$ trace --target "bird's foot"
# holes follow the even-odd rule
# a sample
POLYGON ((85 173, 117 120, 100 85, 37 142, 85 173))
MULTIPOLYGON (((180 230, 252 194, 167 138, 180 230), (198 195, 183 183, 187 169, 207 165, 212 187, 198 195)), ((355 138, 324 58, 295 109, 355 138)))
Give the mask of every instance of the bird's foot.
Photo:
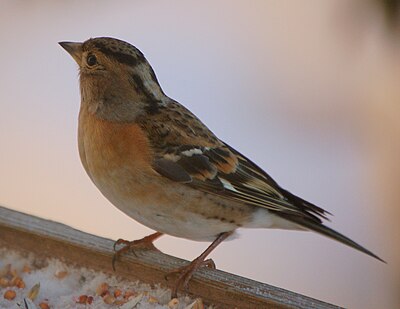
POLYGON ((139 249, 140 250, 150 250, 161 251, 155 247, 153 243, 156 239, 163 235, 162 233, 156 232, 141 239, 132 241, 128 241, 123 239, 118 239, 114 244, 113 248, 115 252, 113 256, 112 263, 112 267, 115 272, 115 264, 118 258, 122 255, 128 252, 132 252, 136 256, 135 250, 139 249), (117 247, 122 245, 123 247, 117 250, 117 247))
POLYGON ((233 231, 228 231, 230 232, 225 232, 218 235, 217 237, 203 253, 189 264, 185 266, 180 268, 166 276, 166 280, 168 280, 168 276, 175 273, 179 274, 174 286, 171 292, 171 297, 173 298, 177 297, 177 292, 179 288, 185 290, 187 286, 189 281, 193 275, 194 272, 199 268, 203 266, 207 266, 215 269, 215 263, 210 259, 206 260, 206 258, 216 247, 233 233, 233 231))
POLYGON ((216 265, 212 259, 202 260, 201 257, 198 257, 189 264, 172 271, 165 276, 166 280, 171 276, 177 274, 178 277, 173 288, 171 292, 171 298, 176 298, 178 290, 183 289, 181 290, 186 290, 187 286, 195 271, 200 268, 205 267, 213 269, 216 269, 216 265))

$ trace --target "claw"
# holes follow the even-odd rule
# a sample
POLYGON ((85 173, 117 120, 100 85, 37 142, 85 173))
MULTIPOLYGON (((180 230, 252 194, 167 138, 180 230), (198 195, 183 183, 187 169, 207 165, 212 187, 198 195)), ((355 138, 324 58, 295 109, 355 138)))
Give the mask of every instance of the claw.
POLYGON ((117 255, 115 253, 112 258, 112 268, 114 272, 116 271, 115 264, 117 259, 117 255))
POLYGON ((204 260, 211 252, 214 249, 222 242, 232 234, 232 232, 226 232, 219 235, 203 253, 189 264, 182 267, 165 275, 165 278, 168 282, 168 277, 173 274, 178 273, 179 275, 171 292, 171 297, 176 299, 178 290, 181 289, 186 290, 188 284, 194 273, 198 268, 203 267, 207 267, 215 269, 215 263, 210 259, 204 260))
POLYGON ((207 267, 212 269, 216 269, 216 265, 214 261, 212 259, 208 259, 204 261, 202 266, 207 267))
MULTIPOLYGON (((183 266, 172 271, 164 275, 164 279, 167 281, 169 280, 168 278, 176 274, 181 274, 185 272, 186 268, 187 268, 191 265, 189 264, 184 266, 183 266)), ((216 269, 216 267, 215 263, 212 259, 208 259, 206 260, 201 262, 196 269, 205 267, 206 268, 216 269)))
POLYGON ((129 251, 130 251, 137 257, 135 250, 135 249, 139 249, 158 250, 153 244, 154 241, 158 238, 163 235, 162 233, 158 232, 156 232, 141 239, 132 241, 128 241, 123 239, 119 239, 114 243, 113 248, 115 252, 112 259, 112 268, 114 272, 116 269, 115 264, 119 256, 129 251), (116 247, 122 245, 123 245, 123 247, 117 250, 116 247))
POLYGON ((121 238, 119 239, 114 243, 113 248, 114 251, 118 251, 116 249, 116 247, 122 244, 124 244, 126 246, 130 244, 132 242, 123 239, 121 238))

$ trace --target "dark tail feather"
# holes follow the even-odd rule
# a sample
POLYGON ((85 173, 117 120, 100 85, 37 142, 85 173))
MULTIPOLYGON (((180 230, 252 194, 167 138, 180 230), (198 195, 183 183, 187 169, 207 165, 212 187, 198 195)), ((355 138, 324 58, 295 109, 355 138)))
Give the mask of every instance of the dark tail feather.
POLYGON ((342 243, 364 253, 384 263, 388 263, 382 259, 375 254, 360 245, 349 238, 330 228, 321 224, 299 217, 289 217, 285 215, 284 218, 296 223, 304 227, 321 234, 325 236, 329 237, 342 243))

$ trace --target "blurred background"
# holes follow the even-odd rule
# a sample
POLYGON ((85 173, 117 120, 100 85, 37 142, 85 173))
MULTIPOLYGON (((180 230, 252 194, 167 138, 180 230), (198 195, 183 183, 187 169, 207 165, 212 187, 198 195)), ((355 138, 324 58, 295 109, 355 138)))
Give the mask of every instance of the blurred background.
MULTIPOLYGON (((287 189, 321 206, 334 214, 330 226, 350 237, 388 261, 387 265, 317 234, 276 230, 242 230, 240 239, 222 244, 211 256, 220 269, 350 308, 400 308, 400 302, 400 126, 400 31, 396 1, 213 1, 191 2, 183 1, 87 1, 0 1, 0 205, 67 224, 80 230, 110 238, 138 239, 152 232, 121 213, 102 196, 84 172, 78 156, 76 134, 79 105, 78 70, 73 60, 56 42, 61 41, 81 41, 98 36, 112 36, 128 41, 142 50, 152 65, 165 92, 192 110, 222 139, 255 161, 287 189)), ((165 236, 155 243, 165 253, 192 260, 209 245, 165 236)))

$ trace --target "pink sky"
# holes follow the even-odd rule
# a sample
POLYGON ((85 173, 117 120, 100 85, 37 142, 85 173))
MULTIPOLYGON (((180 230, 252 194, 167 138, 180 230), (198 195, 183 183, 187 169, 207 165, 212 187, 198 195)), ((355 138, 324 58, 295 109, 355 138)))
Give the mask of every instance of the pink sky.
MULTIPOLYGON (((154 2, 149 1, 91 2, 16 1, 2 3, 0 11, 0 63, 3 73, 0 78, 0 205, 64 223, 84 231, 111 238, 137 239, 151 232, 118 211, 101 195, 85 174, 78 157, 76 135, 79 100, 77 66, 56 42, 65 40, 79 41, 98 36, 111 36, 126 40, 142 50, 152 65, 165 92, 193 111, 221 138, 265 168, 284 187, 334 213, 331 226, 365 246, 388 261, 386 265, 342 245, 312 233, 266 230, 243 230, 239 239, 222 244, 212 255, 218 268, 343 306, 354 308, 394 308, 400 306, 400 230, 399 226, 400 142, 400 77, 399 46, 393 43, 380 14, 365 6, 363 2, 312 1, 203 1, 197 5, 184 1, 154 2)), ((192 260, 208 245, 165 236, 156 245, 166 253, 192 260)))

